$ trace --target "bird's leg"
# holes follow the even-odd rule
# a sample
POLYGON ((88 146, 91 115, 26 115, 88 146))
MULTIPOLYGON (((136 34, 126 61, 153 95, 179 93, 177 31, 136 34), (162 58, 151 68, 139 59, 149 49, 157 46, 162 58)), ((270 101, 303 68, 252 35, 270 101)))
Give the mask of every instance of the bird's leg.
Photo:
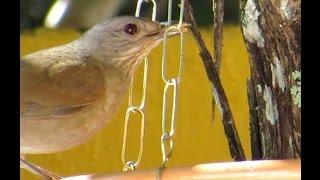
POLYGON ((26 161, 20 158, 20 167, 21 167, 36 175, 40 176, 45 180, 58 180, 63 178, 59 176, 40 167, 26 161))

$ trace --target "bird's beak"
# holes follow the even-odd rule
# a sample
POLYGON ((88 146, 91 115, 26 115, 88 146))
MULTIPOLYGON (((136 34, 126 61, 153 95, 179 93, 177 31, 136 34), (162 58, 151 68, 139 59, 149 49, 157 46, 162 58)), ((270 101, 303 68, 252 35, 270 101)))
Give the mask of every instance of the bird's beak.
MULTIPOLYGON (((180 34, 179 28, 179 24, 166 25, 168 24, 165 22, 161 22, 163 23, 160 23, 159 29, 155 30, 156 31, 151 31, 151 32, 145 35, 145 37, 154 37, 158 39, 162 39, 164 37, 164 33, 165 33, 167 29, 172 29, 168 31, 168 37, 174 36, 180 34), (177 28, 172 28, 175 27, 177 28)), ((182 23, 180 27, 181 32, 186 33, 184 32, 188 32, 188 29, 191 25, 187 23, 182 23)))

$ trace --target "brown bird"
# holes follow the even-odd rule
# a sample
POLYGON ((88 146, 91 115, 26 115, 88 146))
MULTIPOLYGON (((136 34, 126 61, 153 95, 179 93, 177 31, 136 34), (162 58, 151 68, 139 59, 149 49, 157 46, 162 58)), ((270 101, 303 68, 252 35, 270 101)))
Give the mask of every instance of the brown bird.
MULTIPOLYGON (((126 92, 135 69, 148 53, 162 41, 165 28, 161 23, 129 16, 123 16, 108 20, 94 26, 78 39, 64 45, 36 52, 22 57, 20 63, 20 155, 53 153, 66 150, 77 146, 85 142, 90 138, 110 120, 119 107, 126 92)), ((57 179, 60 177, 27 162, 21 157, 20 166, 46 178, 57 179)), ((177 35, 178 31, 170 31, 169 36, 177 35)), ((182 30, 186 31, 187 24, 182 24, 182 30)))

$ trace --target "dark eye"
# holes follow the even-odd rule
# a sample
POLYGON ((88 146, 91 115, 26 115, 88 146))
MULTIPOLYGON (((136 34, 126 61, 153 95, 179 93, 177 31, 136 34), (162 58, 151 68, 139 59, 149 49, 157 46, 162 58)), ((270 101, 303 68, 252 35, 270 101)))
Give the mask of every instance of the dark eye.
POLYGON ((125 24, 124 31, 128 34, 133 35, 137 33, 137 26, 134 24, 127 24, 126 26, 125 24))

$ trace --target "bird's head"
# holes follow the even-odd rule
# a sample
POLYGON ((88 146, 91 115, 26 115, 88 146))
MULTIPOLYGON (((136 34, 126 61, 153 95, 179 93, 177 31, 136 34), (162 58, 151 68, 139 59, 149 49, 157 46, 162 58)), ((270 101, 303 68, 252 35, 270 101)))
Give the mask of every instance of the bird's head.
MULTIPOLYGON (((84 34, 84 35, 81 39, 88 45, 90 54, 102 61, 106 64, 118 67, 127 68, 131 70, 135 68, 149 53, 156 46, 162 41, 166 27, 158 22, 130 16, 121 16, 108 20, 96 25, 84 34)), ((168 36, 173 36, 180 33, 178 31, 170 31, 168 36)), ((182 26, 184 33, 186 30, 187 24, 183 24, 182 26)))

